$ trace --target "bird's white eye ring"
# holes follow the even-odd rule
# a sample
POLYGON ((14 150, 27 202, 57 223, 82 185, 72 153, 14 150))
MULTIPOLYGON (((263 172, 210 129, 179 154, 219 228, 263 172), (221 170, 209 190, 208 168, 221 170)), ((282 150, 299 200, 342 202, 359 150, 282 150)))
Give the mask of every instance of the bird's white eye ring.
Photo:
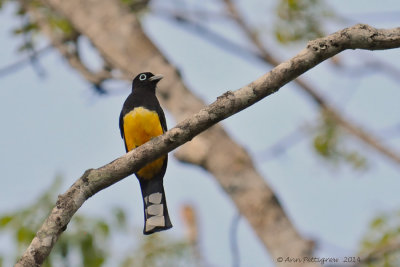
POLYGON ((142 74, 139 76, 139 80, 143 81, 147 79, 145 78, 147 78, 145 74, 142 74))

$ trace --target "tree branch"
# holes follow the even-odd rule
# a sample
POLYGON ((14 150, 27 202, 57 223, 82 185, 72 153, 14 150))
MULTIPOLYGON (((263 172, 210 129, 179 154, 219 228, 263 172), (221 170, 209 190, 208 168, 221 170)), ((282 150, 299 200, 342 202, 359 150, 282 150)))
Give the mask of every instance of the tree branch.
POLYGON ((365 60, 364 58, 360 57, 359 63, 355 66, 348 66, 344 63, 339 62, 335 65, 342 74, 347 75, 351 77, 357 77, 370 75, 371 71, 376 72, 380 72, 383 74, 385 74, 395 81, 395 82, 400 83, 400 69, 390 63, 386 62, 376 59, 371 59, 365 60))
MULTIPOLYGON (((186 119, 164 134, 144 144, 106 165, 97 169, 89 169, 69 188, 67 192, 59 196, 57 203, 16 266, 40 266, 48 255, 52 248, 74 214, 87 199, 101 190, 117 182, 138 170, 147 163, 165 154, 190 140, 203 131, 220 121, 252 105, 267 96, 276 92, 284 85, 318 64, 344 50, 349 49, 362 49, 375 50, 395 48, 400 47, 400 28, 385 30, 379 30, 366 25, 359 24, 345 29, 323 38, 309 42, 306 48, 293 58, 279 65, 269 72, 247 85, 235 91, 228 91, 211 104, 203 108, 196 114, 186 119)), ((233 177, 237 183, 242 183, 251 190, 237 190, 238 188, 230 189, 240 197, 245 197, 252 203, 259 203, 260 199, 254 199, 249 193, 260 190, 260 184, 252 184, 246 183, 246 175, 239 177, 233 177)), ((277 198, 267 198, 261 200, 265 207, 272 205, 278 205, 277 198)), ((282 240, 284 244, 292 243, 292 239, 282 240)), ((257 223, 266 224, 270 222, 261 220, 257 223)), ((270 220, 280 219, 272 216, 270 220)), ((269 233, 273 236, 277 233, 269 233)))
MULTIPOLYGON (((67 19, 78 32, 87 36, 106 61, 110 64, 113 69, 120 71, 124 79, 130 80, 133 73, 139 73, 146 69, 156 73, 162 73, 166 77, 160 85, 158 91, 161 104, 179 121, 184 119, 199 111, 205 104, 185 87, 178 71, 165 58, 144 33, 134 13, 129 13, 119 0, 89 0, 85 1, 73 0, 68 1, 54 0, 41 0, 47 5, 67 19)), ((249 154, 239 145, 233 141, 220 125, 216 125, 180 148, 179 154, 212 174, 236 206, 238 210, 251 226, 264 245, 273 256, 288 255, 310 256, 312 252, 312 243, 301 237, 294 227, 280 204, 274 200, 278 199, 255 167, 249 154), (192 151, 197 152, 194 158, 192 151), (247 185, 258 185, 251 188, 247 185), (286 244, 290 239, 290 247, 286 244), (243 193, 237 195, 238 190, 243 193)))
POLYGON ((102 70, 95 72, 91 70, 82 62, 78 49, 77 44, 80 33, 76 32, 73 36, 66 39, 63 33, 55 30, 50 24, 49 19, 38 9, 34 6, 29 5, 29 3, 22 2, 24 6, 32 15, 40 30, 43 33, 48 37, 53 47, 55 47, 60 53, 68 62, 70 66, 77 70, 86 80, 96 86, 99 93, 105 93, 101 88, 101 83, 108 79, 114 78, 113 77, 110 71, 105 69, 105 65, 102 70))
MULTIPOLYGON (((329 114, 337 123, 368 146, 374 149, 392 161, 400 165, 400 153, 385 145, 376 137, 371 133, 367 131, 353 122, 351 122, 336 109, 330 105, 324 97, 318 93, 318 91, 305 81, 299 78, 294 80, 297 85, 313 99, 313 101, 329 114)), ((279 62, 264 46, 258 36, 245 21, 240 14, 232 0, 223 0, 228 10, 242 30, 257 48, 261 54, 263 60, 271 65, 276 66, 279 62)), ((368 44, 368 40, 364 41, 368 44)), ((323 50, 323 47, 319 48, 323 50)))
MULTIPOLYGON (((23 67, 29 63, 33 62, 32 61, 32 55, 27 55, 29 56, 20 59, 8 65, 7 65, 0 67, 0 77, 8 75, 13 72, 15 72, 23 67)), ((36 50, 35 53, 36 60, 41 56, 43 56, 53 48, 51 45, 47 45, 43 47, 36 50)))
MULTIPOLYGON (((331 116, 340 126, 359 139, 365 144, 385 156, 393 162, 400 165, 400 153, 381 142, 380 139, 370 132, 363 128, 355 122, 348 119, 336 109, 332 107, 324 97, 314 88, 309 83, 299 78, 294 81, 321 109, 331 115, 331 116)), ((245 56, 249 54, 265 62, 274 66, 278 65, 278 61, 263 45, 257 34, 247 25, 236 9, 233 3, 229 0, 223 0, 227 4, 227 8, 232 14, 230 17, 234 18, 240 27, 259 51, 255 52, 247 51, 223 37, 211 31, 199 24, 186 18, 185 14, 173 13, 170 17, 176 20, 192 27, 193 30, 197 31, 201 34, 206 35, 212 42, 230 49, 235 55, 243 55, 245 56)), ((181 161, 195 163, 185 155, 181 155, 181 153, 177 153, 176 155, 181 161)), ((389 66, 385 66, 392 76, 395 77, 396 69, 389 66)))

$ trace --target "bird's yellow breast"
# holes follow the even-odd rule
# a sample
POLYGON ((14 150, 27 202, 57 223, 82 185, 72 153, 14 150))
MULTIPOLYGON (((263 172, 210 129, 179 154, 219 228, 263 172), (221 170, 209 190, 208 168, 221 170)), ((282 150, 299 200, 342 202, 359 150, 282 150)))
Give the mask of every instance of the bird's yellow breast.
MULTIPOLYGON (((123 121, 124 137, 128 151, 130 151, 135 148, 147 142, 152 138, 163 134, 163 131, 158 114, 154 111, 148 110, 142 107, 137 107, 123 117, 123 121)), ((145 179, 150 179, 154 177, 160 170, 164 162, 165 156, 163 156, 152 162, 146 165, 136 173, 141 177, 145 179)))

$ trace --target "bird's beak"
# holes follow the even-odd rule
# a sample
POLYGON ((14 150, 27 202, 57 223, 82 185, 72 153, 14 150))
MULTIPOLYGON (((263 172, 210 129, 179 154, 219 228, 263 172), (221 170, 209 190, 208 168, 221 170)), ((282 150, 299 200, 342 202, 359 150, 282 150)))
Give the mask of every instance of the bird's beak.
POLYGON ((162 79, 163 77, 164 76, 160 74, 156 74, 158 75, 155 75, 149 78, 149 81, 158 81, 162 79))

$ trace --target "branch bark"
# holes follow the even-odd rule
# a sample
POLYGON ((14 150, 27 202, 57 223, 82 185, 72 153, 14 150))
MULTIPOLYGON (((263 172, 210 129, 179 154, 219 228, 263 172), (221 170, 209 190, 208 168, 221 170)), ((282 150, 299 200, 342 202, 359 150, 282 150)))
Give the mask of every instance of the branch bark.
MULTIPOLYGON (((106 165, 97 169, 89 169, 75 182, 65 194, 59 196, 57 203, 16 266, 40 266, 48 255, 52 248, 74 214, 85 201, 94 194, 133 173, 149 162, 187 142, 203 131, 220 121, 252 105, 267 96, 278 91, 283 86, 311 68, 346 49, 363 49, 374 50, 396 48, 400 47, 400 28, 385 30, 379 30, 366 25, 359 24, 345 29, 323 38, 309 42, 306 48, 293 58, 280 64, 272 70, 256 80, 236 91, 228 91, 211 104, 203 108, 196 114, 184 120, 163 135, 155 138, 106 165)), ((272 207, 278 205, 278 200, 270 195, 263 199, 256 199, 252 193, 266 188, 264 183, 251 184, 242 182, 247 179, 245 172, 241 176, 232 176, 233 186, 236 182, 241 187, 232 187, 230 192, 239 198, 246 198, 251 204, 262 203, 262 208, 272 207)), ((273 214, 266 219, 255 214, 253 224, 271 224, 271 221, 282 219, 272 210, 273 214)), ((286 233, 286 238, 282 237, 278 242, 283 246, 293 242, 291 233, 286 233)), ((272 256, 296 256, 293 254, 276 254, 283 251, 271 250, 272 256)), ((288 229, 280 220, 277 231, 288 229)), ((278 232, 271 232, 265 229, 270 235, 275 236, 278 232)))

